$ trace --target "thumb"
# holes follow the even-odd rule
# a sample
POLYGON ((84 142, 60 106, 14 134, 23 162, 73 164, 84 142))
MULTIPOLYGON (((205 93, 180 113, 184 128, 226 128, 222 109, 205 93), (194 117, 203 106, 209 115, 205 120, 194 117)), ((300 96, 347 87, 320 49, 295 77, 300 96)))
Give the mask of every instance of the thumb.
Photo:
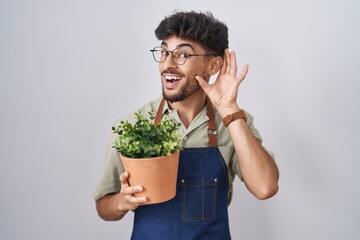
POLYGON ((196 75, 195 78, 198 82, 200 86, 204 91, 205 93, 209 92, 210 88, 210 85, 207 83, 208 82, 201 77, 202 76, 196 75))
POLYGON ((130 186, 129 181, 128 183, 129 173, 126 171, 122 173, 119 178, 120 182, 122 187, 126 187, 130 186))

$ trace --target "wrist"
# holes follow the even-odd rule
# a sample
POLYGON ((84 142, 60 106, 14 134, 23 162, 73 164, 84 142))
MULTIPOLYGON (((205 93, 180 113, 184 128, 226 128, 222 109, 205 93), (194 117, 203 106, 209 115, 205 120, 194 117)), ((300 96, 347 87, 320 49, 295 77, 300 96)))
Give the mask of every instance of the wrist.
POLYGON ((228 115, 236 112, 242 109, 239 106, 235 105, 231 107, 221 108, 217 108, 217 110, 222 118, 226 117, 228 115))
POLYGON ((234 112, 227 115, 223 118, 222 119, 223 123, 225 127, 228 127, 229 124, 236 120, 241 119, 239 120, 244 120, 245 123, 247 123, 247 117, 246 113, 243 109, 239 109, 239 110, 234 112))

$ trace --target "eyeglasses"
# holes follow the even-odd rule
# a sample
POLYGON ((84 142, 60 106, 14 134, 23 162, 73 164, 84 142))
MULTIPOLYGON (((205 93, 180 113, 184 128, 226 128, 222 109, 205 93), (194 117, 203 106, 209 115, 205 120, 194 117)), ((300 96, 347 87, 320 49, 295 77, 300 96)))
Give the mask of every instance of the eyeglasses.
POLYGON ((215 56, 215 54, 193 54, 187 53, 187 49, 183 47, 177 48, 176 47, 173 51, 169 51, 164 48, 160 46, 158 46, 151 50, 154 60, 159 63, 163 63, 167 58, 170 53, 174 63, 178 65, 183 65, 189 57, 196 56, 215 56))

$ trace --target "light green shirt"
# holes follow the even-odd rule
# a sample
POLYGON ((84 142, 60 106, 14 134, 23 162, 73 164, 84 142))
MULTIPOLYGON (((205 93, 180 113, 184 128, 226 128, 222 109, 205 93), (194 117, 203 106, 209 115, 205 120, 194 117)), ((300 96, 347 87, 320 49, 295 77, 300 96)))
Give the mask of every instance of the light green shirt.
MULTIPOLYGON (((120 187, 119 176, 125 171, 120 159, 119 154, 112 146, 117 134, 112 134, 107 149, 105 164, 93 195, 94 199, 97 200, 110 193, 116 193, 120 191, 120 187)), ((176 110, 171 110, 166 103, 162 114, 174 119, 181 124, 179 128, 179 132, 182 137, 182 148, 193 147, 208 147, 208 122, 207 109, 205 106, 186 129, 182 123, 176 110)), ((232 188, 235 175, 242 179, 237 158, 231 138, 227 129, 223 124, 220 114, 214 109, 215 118, 217 127, 217 137, 218 147, 225 162, 228 170, 229 187, 228 202, 230 204, 232 196, 233 186, 232 188)), ((159 105, 162 98, 160 98, 145 105, 140 109, 144 116, 148 117, 150 111, 157 111, 159 105)), ((247 112, 247 125, 260 144, 263 142, 258 131, 254 126, 253 122, 254 118, 247 112)), ((127 120, 133 123, 136 121, 134 113, 139 110, 136 110, 123 119, 120 119, 115 123, 115 127, 119 124, 120 120, 127 120)))

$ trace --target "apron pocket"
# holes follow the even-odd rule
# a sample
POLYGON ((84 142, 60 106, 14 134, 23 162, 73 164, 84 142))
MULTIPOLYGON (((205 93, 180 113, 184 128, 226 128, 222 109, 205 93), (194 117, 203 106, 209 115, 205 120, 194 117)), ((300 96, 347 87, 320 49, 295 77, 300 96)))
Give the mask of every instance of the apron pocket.
POLYGON ((215 218, 216 212, 217 191, 218 183, 218 178, 207 179, 204 178, 195 180, 191 179, 181 179, 181 217, 182 221, 198 221, 211 220, 215 218))

